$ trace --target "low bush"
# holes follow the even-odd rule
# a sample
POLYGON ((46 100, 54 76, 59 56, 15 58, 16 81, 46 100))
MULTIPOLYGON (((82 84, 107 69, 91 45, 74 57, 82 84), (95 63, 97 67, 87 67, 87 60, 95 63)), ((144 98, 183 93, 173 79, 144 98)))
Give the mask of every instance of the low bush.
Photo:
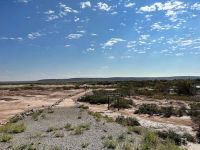
POLYGON ((134 150, 134 149, 131 143, 127 142, 125 142, 122 147, 123 150, 134 150))
POLYGON ((73 130, 72 125, 68 123, 63 127, 68 131, 73 130))
POLYGON ((38 121, 39 117, 42 115, 43 111, 42 109, 40 110, 38 110, 32 113, 32 117, 34 121, 38 121))
POLYGON ((136 118, 129 117, 125 118, 124 116, 119 116, 116 118, 116 122, 122 125, 127 126, 140 126, 140 124, 136 118))
POLYGON ((117 146, 117 141, 113 139, 106 138, 103 143, 105 149, 106 148, 111 149, 115 149, 117 146))
POLYGON ((24 124, 22 123, 7 123, 6 125, 0 126, 0 132, 3 133, 20 133, 25 131, 25 129, 26 129, 24 124))
POLYGON ((179 145, 184 144, 186 143, 181 143, 182 141, 182 136, 172 131, 164 131, 162 132, 157 132, 158 136, 163 139, 170 139, 170 140, 175 142, 176 145, 179 145))
POLYGON ((93 95, 87 95, 78 99, 78 101, 83 102, 87 102, 91 104, 108 104, 108 96, 109 98, 109 102, 111 107, 116 108, 122 109, 123 108, 130 108, 133 104, 132 100, 130 100, 126 99, 113 96, 114 97, 109 97, 110 91, 102 90, 98 90, 100 91, 95 91, 94 90, 93 95))
POLYGON ((0 141, 3 142, 9 142, 12 138, 13 137, 7 134, 3 134, 0 138, 0 141))
POLYGON ((81 146, 83 148, 87 148, 89 145, 89 143, 82 143, 81 146))
POLYGON ((74 134, 77 135, 83 134, 83 132, 90 129, 90 125, 88 124, 82 124, 78 125, 74 127, 73 126, 74 132, 74 134))
POLYGON ((137 127, 133 126, 129 126, 128 129, 128 133, 134 132, 135 133, 139 135, 141 135, 143 131, 143 128, 139 127, 135 126, 137 127))
POLYGON ((152 116, 153 115, 163 115, 165 117, 171 117, 173 115, 177 116, 178 115, 174 108, 172 106, 164 107, 160 107, 156 104, 141 104, 143 105, 139 106, 138 110, 135 111, 135 114, 147 114, 152 116))

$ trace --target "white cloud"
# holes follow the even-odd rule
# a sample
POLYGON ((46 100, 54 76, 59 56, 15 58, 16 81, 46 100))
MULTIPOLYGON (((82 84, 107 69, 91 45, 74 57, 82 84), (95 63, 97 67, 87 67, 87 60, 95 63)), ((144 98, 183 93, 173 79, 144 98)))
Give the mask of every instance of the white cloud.
POLYGON ((49 16, 48 16, 46 21, 52 21, 60 18, 59 17, 59 16, 53 14, 49 16))
POLYGON ((132 8, 135 4, 136 3, 128 3, 123 6, 127 8, 132 8))
POLYGON ((63 47, 67 48, 71 46, 72 45, 66 45, 63 47))
POLYGON ((0 37, 0 40, 9 40, 18 41, 22 41, 24 39, 21 37, 0 37))
POLYGON ((74 22, 78 22, 80 19, 81 18, 75 17, 74 20, 74 22))
POLYGON ((85 50, 89 52, 90 51, 94 51, 96 49, 92 48, 87 48, 89 49, 85 50))
POLYGON ((106 11, 110 11, 112 7, 105 3, 99 2, 98 4, 97 2, 97 7, 101 10, 106 11))
POLYGON ((183 56, 185 54, 183 53, 178 53, 174 55, 178 56, 183 56))
POLYGON ((191 9, 196 10, 200 10, 200 3, 194 3, 191 7, 191 9))
POLYGON ((91 5, 90 1, 85 1, 87 2, 82 2, 80 3, 80 7, 84 9, 84 8, 91 7, 91 5))
POLYGON ((151 36, 149 35, 141 35, 140 38, 140 40, 146 40, 151 36))
POLYGON ((32 40, 42 36, 45 35, 38 32, 31 32, 33 33, 29 33, 27 36, 28 38, 32 40))
POLYGON ((78 11, 73 9, 70 7, 69 7, 62 3, 59 3, 59 6, 61 10, 59 13, 60 18, 61 17, 65 16, 69 13, 78 13, 78 11))
POLYGON ((161 11, 176 10, 178 10, 186 8, 187 6, 186 4, 180 1, 169 1, 165 3, 163 3, 157 2, 149 6, 146 6, 140 7, 139 12, 146 12, 161 11))
POLYGON ((82 37, 84 35, 80 34, 70 34, 65 38, 70 39, 78 39, 82 37))
POLYGON ((44 12, 44 14, 49 14, 47 15, 53 14, 56 12, 52 10, 47 10, 49 11, 44 12))
POLYGON ((116 44, 120 42, 122 42, 126 41, 120 38, 111 38, 111 39, 107 41, 107 42, 103 44, 103 48, 111 47, 116 44))
POLYGON ((32 0, 18 0, 18 2, 22 3, 26 3, 26 4, 32 0))
POLYGON ((173 28, 173 26, 168 24, 163 25, 162 26, 160 22, 158 22, 154 23, 151 27, 151 30, 158 30, 156 31, 164 30, 168 30, 172 28, 173 28))
POLYGON ((97 34, 95 33, 91 33, 91 36, 97 36, 97 34))
POLYGON ((86 30, 81 30, 76 32, 80 33, 84 33, 82 34, 86 33, 86 30))
POLYGON ((136 41, 129 41, 126 46, 128 48, 132 48, 136 46, 136 41))

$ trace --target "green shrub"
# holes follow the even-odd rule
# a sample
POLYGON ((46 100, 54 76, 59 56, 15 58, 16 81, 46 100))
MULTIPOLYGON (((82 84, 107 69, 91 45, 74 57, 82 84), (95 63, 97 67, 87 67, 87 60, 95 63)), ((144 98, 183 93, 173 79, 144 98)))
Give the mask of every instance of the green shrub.
POLYGON ((130 126, 128 127, 128 131, 129 133, 133 132, 139 135, 141 135, 143 130, 141 127, 130 126))
POLYGON ((109 138, 105 139, 105 141, 103 143, 104 147, 110 149, 115 149, 117 146, 117 141, 113 139, 107 139, 109 138))
POLYGON ((32 113, 32 117, 34 121, 38 121, 38 120, 40 116, 43 112, 42 108, 41 110, 38 110, 32 113))
POLYGON ((84 105, 80 105, 79 108, 85 109, 89 109, 89 107, 84 105))
POLYGON ((7 134, 3 134, 0 139, 1 142, 8 142, 13 138, 11 136, 7 134))
POLYGON ((156 150, 185 150, 181 148, 180 148, 173 143, 175 142, 171 142, 168 138, 164 143, 160 143, 157 147, 156 150))
POLYGON ((90 129, 90 125, 88 124, 82 124, 78 125, 72 129, 74 129, 74 134, 76 135, 83 134, 83 132, 90 129))
POLYGON ((20 133, 25 131, 25 129, 26 129, 24 124, 22 123, 8 123, 2 126, 0 126, 0 132, 3 133, 20 133))
POLYGON ((122 109, 131 108, 131 107, 133 104, 132 100, 125 99, 121 98, 118 98, 118 100, 114 100, 112 104, 111 103, 111 107, 122 109))
POLYGON ((124 150, 134 150, 133 146, 128 142, 125 142, 122 147, 123 149, 124 150))
POLYGON ((81 146, 83 148, 87 148, 89 145, 89 143, 82 143, 81 146))
POLYGON ((33 143, 29 144, 25 144, 18 146, 12 149, 15 150, 37 150, 33 143))
POLYGON ((124 133, 120 134, 118 137, 118 141, 121 142, 125 140, 126 138, 126 134, 124 133))
POLYGON ((159 105, 153 104, 142 104, 142 105, 138 107, 140 108, 136 111, 134 112, 137 114, 150 114, 148 115, 160 114, 160 110, 158 106, 159 105))
POLYGON ((186 139, 187 139, 187 141, 195 143, 193 142, 196 142, 195 137, 194 138, 191 134, 187 133, 184 133, 182 137, 186 139))
POLYGON ((127 126, 140 126, 140 124, 136 118, 129 117, 125 118, 124 116, 119 116, 116 118, 116 122, 122 125, 127 126))
POLYGON ((68 131, 73 130, 72 125, 68 123, 69 124, 67 124, 63 127, 68 131))
POLYGON ((160 107, 156 104, 141 104, 143 105, 139 106, 138 110, 135 111, 135 114, 147 114, 152 116, 153 115, 163 115, 165 117, 169 117, 173 115, 177 115, 177 113, 172 106, 166 107, 160 107))
MULTIPOLYGON (((182 143, 181 144, 182 140, 182 136, 172 131, 162 131, 164 132, 159 132, 157 133, 160 138, 165 139, 169 139, 174 142, 175 142, 176 145, 181 145, 182 143)), ((184 142, 183 144, 185 144, 184 142)))
POLYGON ((143 144, 141 146, 141 150, 152 150, 156 149, 156 148, 158 145, 160 141, 159 142, 159 138, 155 133, 151 132, 147 132, 145 136, 144 137, 143 144))
POLYGON ((54 127, 50 127, 45 131, 48 132, 52 132, 58 130, 58 129, 54 127))

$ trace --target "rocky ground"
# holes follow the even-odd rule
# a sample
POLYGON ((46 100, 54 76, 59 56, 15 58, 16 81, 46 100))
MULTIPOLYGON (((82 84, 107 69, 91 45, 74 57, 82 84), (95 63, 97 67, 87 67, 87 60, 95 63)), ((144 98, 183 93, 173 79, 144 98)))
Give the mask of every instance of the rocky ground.
POLYGON ((99 121, 93 118, 95 117, 89 115, 87 111, 74 106, 74 107, 65 108, 61 107, 56 108, 52 109, 54 111, 45 111, 41 113, 39 117, 35 120, 32 116, 28 116, 23 119, 18 123, 24 123, 26 129, 24 132, 16 134, 11 134, 12 138, 10 142, 0 142, 0 150, 15 149, 19 150, 19 149, 24 147, 28 148, 28 146, 40 150, 80 150, 84 149, 89 150, 106 150, 105 143, 106 139, 111 138, 115 141, 116 140, 117 145, 123 145, 125 141, 129 141, 136 149, 141 140, 141 137, 135 133, 127 134, 127 129, 118 124, 114 123, 110 123, 104 120, 99 121), (76 130, 81 126, 87 126, 81 133, 76 130), (123 136, 127 137, 125 139, 119 138, 123 136), (65 127, 68 123, 68 127, 65 127), (71 127, 69 127, 70 123, 71 127))

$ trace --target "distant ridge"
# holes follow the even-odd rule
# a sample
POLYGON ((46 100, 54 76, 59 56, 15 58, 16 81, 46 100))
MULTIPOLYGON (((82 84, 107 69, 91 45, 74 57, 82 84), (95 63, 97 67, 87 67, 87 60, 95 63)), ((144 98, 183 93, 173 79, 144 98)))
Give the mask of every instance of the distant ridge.
POLYGON ((191 80, 200 79, 200 76, 175 76, 173 77, 117 77, 101 78, 78 78, 62 79, 48 79, 38 80, 37 82, 41 83, 50 82, 81 82, 98 81, 139 81, 156 80, 187 80, 185 79, 191 80))
POLYGON ((90 82, 111 81, 109 82, 116 81, 140 81, 157 80, 191 80, 200 79, 200 76, 175 76, 171 77, 117 77, 99 78, 78 78, 60 79, 45 79, 34 81, 10 81, 0 82, 0 84, 29 84, 33 83, 42 84, 61 84, 73 82, 90 82))

